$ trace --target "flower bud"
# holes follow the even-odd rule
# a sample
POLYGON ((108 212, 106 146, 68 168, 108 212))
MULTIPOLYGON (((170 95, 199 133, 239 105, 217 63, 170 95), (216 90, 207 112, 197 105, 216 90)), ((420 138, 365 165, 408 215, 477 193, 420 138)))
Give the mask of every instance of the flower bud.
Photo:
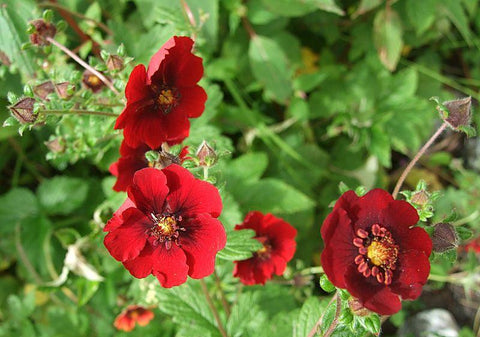
POLYGON ((100 78, 99 78, 89 70, 85 70, 83 74, 82 82, 86 87, 95 93, 101 90, 105 85, 101 80, 100 78))
POLYGON ((471 97, 466 97, 466 98, 444 102, 443 104, 448 110, 448 116, 443 115, 442 117, 453 129, 457 129, 462 126, 469 126, 471 121, 471 97))
POLYGON ((124 62, 122 58, 120 56, 116 55, 109 55, 107 59, 106 64, 107 68, 111 71, 117 71, 122 70, 124 66, 124 62))
POLYGON ((69 82, 61 82, 56 84, 55 85, 55 89, 57 93, 58 96, 63 99, 69 99, 72 95, 72 87, 74 87, 73 85, 71 86, 69 82))
POLYGON ((51 93, 55 92, 55 86, 53 82, 52 81, 48 81, 43 83, 42 83, 33 87, 33 91, 36 96, 43 100, 48 100, 47 97, 51 93))
POLYGON ((216 163, 217 159, 217 156, 214 149, 205 141, 203 141, 196 153, 196 155, 198 159, 198 165, 204 167, 208 167, 212 166, 216 163))
POLYGON ((411 202, 412 202, 420 206, 425 206, 429 201, 429 192, 428 194, 425 190, 421 190, 416 192, 412 194, 411 202))
POLYGON ((63 153, 65 150, 65 145, 61 139, 57 138, 54 139, 49 141, 43 142, 52 153, 63 153))
POLYGON ((33 27, 33 32, 30 36, 30 40, 34 45, 41 46, 47 46, 51 44, 46 38, 54 38, 56 33, 56 29, 55 25, 51 23, 47 23, 44 19, 38 19, 30 22, 33 27))
POLYGON ((359 316, 362 317, 370 315, 372 312, 363 306, 361 302, 358 299, 352 298, 348 300, 348 305, 350 309, 355 316, 359 316))
POLYGON ((13 115, 21 124, 25 124, 32 123, 37 119, 37 115, 33 113, 34 107, 35 99, 27 97, 20 100, 14 105, 9 107, 13 115))
POLYGON ((447 223, 440 223, 434 226, 434 231, 432 236, 433 250, 436 252, 444 252, 453 248, 457 247, 458 241, 457 235, 455 229, 451 224, 447 223))

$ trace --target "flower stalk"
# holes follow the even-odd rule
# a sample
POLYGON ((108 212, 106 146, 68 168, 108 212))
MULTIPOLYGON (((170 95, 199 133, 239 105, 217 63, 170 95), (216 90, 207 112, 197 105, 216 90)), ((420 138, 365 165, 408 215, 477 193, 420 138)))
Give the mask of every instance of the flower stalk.
MULTIPOLYGON (((336 302, 336 311, 334 319, 323 337, 331 335, 337 324, 340 313, 341 305, 341 300, 338 294, 338 292, 337 291, 330 301, 327 306, 327 309, 335 300, 336 302), (332 327, 333 325, 333 329, 331 329, 332 327), (328 335, 326 334, 329 333, 328 335)), ((308 337, 314 337, 315 335, 318 331, 323 321, 324 316, 327 311, 328 310, 324 310, 324 311, 315 325, 310 332, 309 331, 308 337)))
POLYGON ((207 285, 203 279, 199 279, 201 287, 207 301, 209 307, 213 314, 218 326, 218 328, 220 332, 223 337, 228 337, 227 333, 220 318, 219 314, 208 291, 207 285))
POLYGON ((103 116, 114 117, 118 117, 118 115, 114 113, 100 111, 84 110, 73 109, 71 110, 42 110, 38 113, 49 114, 67 114, 88 115, 94 115, 103 116))
POLYGON ((439 128, 424 145, 418 152, 405 169, 402 173, 396 184, 392 194, 392 195, 395 200, 403 184, 406 178, 414 166, 418 161, 425 153, 426 151, 440 135, 443 131, 447 128, 448 124, 444 122, 439 128))

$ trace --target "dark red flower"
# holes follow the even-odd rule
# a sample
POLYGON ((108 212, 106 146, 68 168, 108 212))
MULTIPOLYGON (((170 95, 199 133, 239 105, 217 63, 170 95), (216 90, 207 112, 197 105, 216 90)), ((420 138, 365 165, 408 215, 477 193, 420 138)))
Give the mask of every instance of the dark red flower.
POLYGON ((478 254, 479 252, 480 254, 480 237, 478 237, 474 239, 463 245, 464 250, 467 251, 472 251, 478 254))
POLYGON ((135 305, 130 305, 117 316, 114 322, 115 329, 122 330, 128 332, 133 330, 136 323, 140 326, 146 326, 154 317, 154 313, 151 311, 141 306, 135 305))
POLYGON ((151 149, 146 144, 142 144, 135 148, 128 146, 124 140, 120 147, 120 154, 121 156, 118 161, 112 164, 109 169, 110 173, 118 178, 113 188, 116 191, 126 191, 128 186, 132 183, 135 172, 143 168, 148 167, 148 162, 144 154, 151 149))
POLYGON ((218 191, 212 184, 196 179, 186 168, 173 164, 162 170, 151 168, 141 169, 135 173, 132 184, 127 190, 128 198, 103 229, 109 232, 103 241, 111 255, 125 266, 134 277, 143 278, 153 273, 164 287, 171 287, 184 283, 188 275, 193 278, 202 278, 213 273, 216 252, 224 248, 226 241, 225 229, 217 218, 222 211, 222 203, 218 191))
POLYGON ((241 261, 234 261, 235 265, 233 273, 234 277, 239 277, 241 282, 247 285, 264 284, 267 280, 271 279, 273 274, 282 275, 288 262, 293 258, 296 248, 295 238, 297 231, 293 226, 281 219, 269 214, 264 215, 256 210, 248 213, 242 224, 235 226, 235 230, 248 229, 253 229, 256 233, 255 239, 262 243, 263 247, 259 250, 249 259, 241 261))
POLYGON ((167 142, 171 145, 181 143, 189 134, 190 124, 188 118, 196 118, 202 114, 207 96, 203 88, 197 85, 203 74, 202 59, 192 54, 193 41, 187 37, 173 37, 165 43, 151 59, 147 71, 144 65, 139 65, 134 68, 128 81, 125 92, 127 100, 127 105, 117 120, 115 129, 124 129, 124 136, 129 146, 135 147, 144 142, 152 148, 158 148, 162 143, 167 142))
POLYGON ((432 242, 425 230, 419 227, 413 227, 419 219, 416 209, 405 201, 394 200, 388 192, 380 189, 374 189, 362 197, 358 197, 352 190, 343 194, 336 203, 333 210, 324 221, 321 232, 325 247, 321 256, 322 266, 328 278, 336 287, 347 289, 351 295, 357 298, 363 306, 370 310, 383 315, 391 315, 401 310, 401 299, 416 299, 420 294, 429 274, 430 268, 429 258, 432 248, 432 242))

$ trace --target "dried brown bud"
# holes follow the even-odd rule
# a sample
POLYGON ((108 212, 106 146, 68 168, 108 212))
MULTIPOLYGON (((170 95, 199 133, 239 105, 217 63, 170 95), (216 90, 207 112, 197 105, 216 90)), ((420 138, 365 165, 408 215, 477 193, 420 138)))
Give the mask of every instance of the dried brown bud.
POLYGON ((433 250, 436 252, 444 252, 448 250, 452 249, 458 246, 458 240, 457 235, 455 229, 451 224, 447 223, 440 223, 434 226, 434 231, 432 236, 433 250))
POLYGON ((54 85, 58 96, 63 99, 67 99, 71 97, 72 95, 67 91, 69 91, 70 83, 68 82, 61 82, 54 85))
POLYGON ((199 161, 198 166, 209 167, 215 164, 217 160, 217 156, 214 149, 205 141, 203 141, 196 153, 196 155, 199 161))
POLYGON ((43 100, 47 100, 47 96, 52 93, 55 92, 55 86, 53 82, 52 81, 49 81, 36 85, 33 89, 34 94, 43 100))
POLYGON ((350 309, 354 315, 362 317, 367 316, 371 314, 371 311, 364 307, 358 299, 352 298, 348 300, 348 304, 350 309))
POLYGON ((85 70, 83 74, 82 82, 87 88, 91 90, 95 93, 101 90, 105 85, 101 80, 101 79, 94 74, 88 70, 85 70))
POLYGON ((43 19, 38 19, 30 22, 30 23, 34 28, 35 31, 30 35, 30 40, 32 44, 40 46, 46 46, 51 43, 46 38, 54 38, 56 32, 56 28, 54 24, 45 22, 43 19))
POLYGON ((469 126, 471 121, 471 97, 466 97, 466 98, 444 102, 443 104, 449 111, 448 117, 444 118, 444 116, 441 117, 453 128, 456 129, 461 126, 469 126))
POLYGON ((412 196, 411 201, 416 204, 420 206, 422 206, 426 205, 429 201, 429 195, 426 191, 422 190, 421 191, 415 192, 412 196))
POLYGON ((9 107, 13 115, 21 124, 25 124, 32 123, 37 119, 37 115, 33 113, 35 99, 27 97, 20 100, 14 105, 9 107))
POLYGON ((44 142, 44 143, 51 152, 56 153, 63 153, 65 150, 65 145, 62 140, 58 138, 52 139, 54 140, 44 142))
POLYGON ((108 60, 107 58, 106 64, 107 68, 111 71, 115 71, 122 70, 124 67, 124 62, 122 58, 120 56, 116 55, 109 55, 108 60))

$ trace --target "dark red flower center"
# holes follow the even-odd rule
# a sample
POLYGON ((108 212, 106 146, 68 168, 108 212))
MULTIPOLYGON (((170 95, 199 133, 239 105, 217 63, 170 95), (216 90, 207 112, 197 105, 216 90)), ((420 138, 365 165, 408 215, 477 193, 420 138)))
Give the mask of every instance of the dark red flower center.
POLYGON ((260 242, 263 246, 258 250, 254 253, 254 256, 259 258, 263 260, 266 260, 270 258, 272 247, 268 239, 269 238, 265 236, 261 236, 259 237, 255 237, 256 240, 260 242))
POLYGON ((182 220, 181 216, 166 215, 154 214, 152 212, 151 217, 154 225, 149 229, 149 236, 153 238, 153 244, 154 246, 164 242, 165 247, 168 251, 172 245, 172 241, 179 246, 180 246, 179 240, 180 232, 184 232, 187 230, 183 227, 179 226, 179 224, 182 220))
POLYGON ((153 90, 155 103, 156 106, 161 109, 164 114, 168 114, 171 110, 173 108, 178 105, 178 100, 179 102, 180 95, 177 89, 173 87, 170 87, 164 84, 160 85, 152 84, 151 89, 153 90))
POLYGON ((395 243, 390 232, 384 227, 378 224, 374 224, 369 231, 358 229, 356 233, 356 237, 353 239, 353 243, 358 249, 359 254, 355 257, 354 261, 357 266, 357 270, 365 277, 374 277, 379 283, 387 285, 392 283, 393 270, 395 270, 399 247, 395 243))

